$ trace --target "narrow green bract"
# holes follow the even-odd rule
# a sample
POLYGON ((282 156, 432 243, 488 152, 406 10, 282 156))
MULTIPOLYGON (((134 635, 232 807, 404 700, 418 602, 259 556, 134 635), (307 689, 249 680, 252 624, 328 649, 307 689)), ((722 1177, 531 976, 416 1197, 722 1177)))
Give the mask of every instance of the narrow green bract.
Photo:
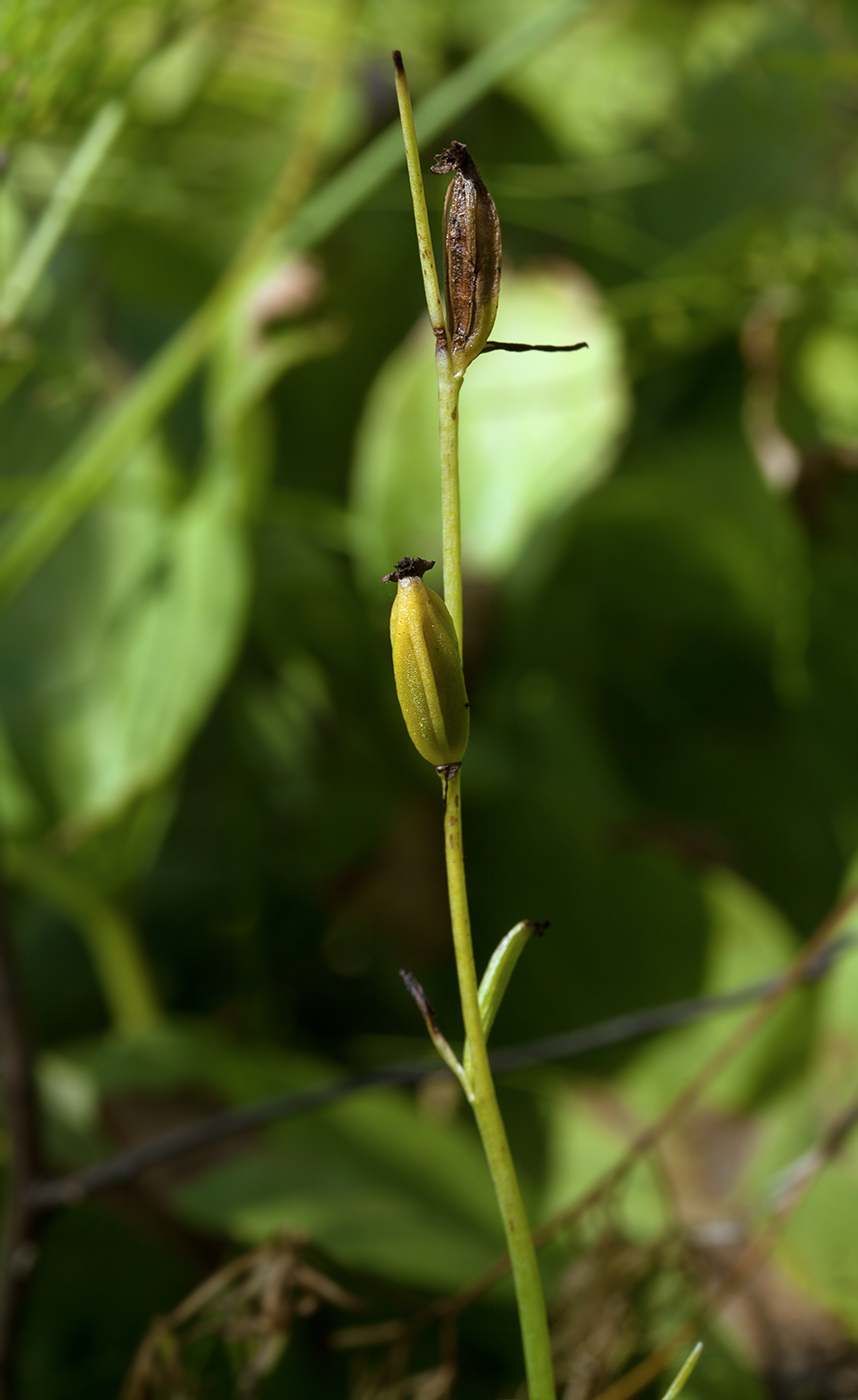
POLYGON ((452 619, 442 599, 424 584, 422 573, 433 565, 428 561, 405 557, 385 580, 397 582, 397 594, 391 613, 391 639, 397 695, 409 734, 419 753, 437 769, 460 762, 467 746, 469 731, 469 709, 457 637, 452 619))

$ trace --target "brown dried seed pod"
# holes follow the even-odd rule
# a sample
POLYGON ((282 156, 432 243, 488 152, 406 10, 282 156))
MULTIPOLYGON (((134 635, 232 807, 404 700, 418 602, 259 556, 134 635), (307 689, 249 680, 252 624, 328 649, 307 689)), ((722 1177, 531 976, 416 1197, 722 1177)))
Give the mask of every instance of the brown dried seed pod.
POLYGON ((446 195, 444 214, 444 270, 448 337, 456 377, 460 376, 486 344, 496 317, 501 271, 501 245, 500 226, 495 206, 476 165, 463 143, 455 141, 437 158, 431 169, 436 174, 455 173, 446 195))

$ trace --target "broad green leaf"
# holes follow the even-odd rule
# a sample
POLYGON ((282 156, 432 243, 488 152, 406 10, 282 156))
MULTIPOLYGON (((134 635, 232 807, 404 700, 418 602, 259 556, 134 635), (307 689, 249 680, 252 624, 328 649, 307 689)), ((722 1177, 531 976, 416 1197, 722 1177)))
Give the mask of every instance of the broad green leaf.
MULTIPOLYGON (((671 12, 638 4, 633 11, 602 11, 589 23, 563 36, 512 75, 506 86, 563 148, 608 157, 674 121, 686 81, 716 78, 761 42, 776 25, 778 17, 767 7, 741 7, 728 1, 686 12, 679 27, 671 12)), ((484 35, 492 32, 499 19, 497 4, 484 0, 473 7, 472 31, 484 35)))
MULTIPOLYGON (((628 413, 628 395, 623 373, 620 337, 591 283, 573 269, 553 267, 504 276, 494 338, 501 341, 559 344, 587 341, 590 348, 573 354, 493 353, 480 359, 468 370, 460 400, 460 460, 465 570, 484 577, 496 577, 514 566, 535 527, 592 488, 610 469, 628 413)), ((362 573, 371 581, 405 553, 440 559, 440 504, 436 386, 431 335, 424 324, 385 364, 371 392, 359 438, 353 488, 356 552, 362 573)))
MULTIPOLYGON (((706 885, 712 921, 705 992, 711 994, 725 993, 784 972, 797 952, 797 941, 783 918, 760 894, 731 873, 724 871, 709 876, 706 885)), ((729 1112, 742 1112, 774 1093, 806 1058, 810 1042, 806 992, 793 992, 720 1075, 710 1090, 708 1101, 729 1112)), ((746 1005, 662 1036, 656 1043, 642 1051, 626 1075, 626 1089, 642 1121, 663 1112, 673 1097, 686 1087, 695 1073, 751 1012, 746 1005)))
POLYGON ((132 796, 157 784, 174 766, 207 711, 233 658, 243 620, 249 581, 245 546, 232 482, 225 473, 208 473, 185 501, 172 503, 170 468, 159 446, 150 442, 101 509, 91 514, 0 619, 0 708, 18 762, 52 819, 90 823, 114 815, 132 796))
POLYGON ((617 24, 605 18, 580 33, 569 34, 514 75, 509 86, 563 146, 605 155, 622 148, 662 125, 676 109, 680 85, 679 65, 671 44, 648 30, 646 24, 629 25, 625 17, 617 24))
POLYGON ((778 1258, 805 1289, 826 1308, 837 1312, 852 1330, 858 1327, 858 1164, 855 1152, 854 1138, 834 1161, 830 1162, 813 1185, 787 1228, 778 1251, 778 1258))
POLYGON ((375 1092, 308 1116, 287 1122, 259 1146, 210 1171, 182 1191, 178 1199, 184 1214, 199 1224, 215 1226, 248 1243, 258 1243, 283 1230, 305 1231, 347 1264, 383 1272, 402 1281, 439 1289, 454 1288, 489 1264, 503 1249, 500 1221, 478 1142, 464 1121, 439 1124, 401 1093, 375 1092))
MULTIPOLYGON (((822 1073, 815 1071, 767 1109, 756 1124, 754 1156, 744 1175, 745 1200, 764 1217, 790 1198, 793 1185, 801 1190, 808 1170, 816 1174, 778 1241, 775 1259, 808 1297, 842 1317, 850 1328, 858 1327, 858 1166, 854 1149, 855 1133, 817 1174, 816 1150, 826 1131, 843 1110, 854 1089, 854 1074, 848 1073, 848 1043, 836 1084, 831 1077, 831 1062, 837 1058, 838 1040, 833 1037, 821 1056, 822 1073)), ((848 955, 830 977, 855 982, 847 971, 848 955)))
MULTIPOLYGON (((504 1248, 501 1224, 479 1143, 466 1115, 441 1122, 404 1091, 372 1091, 289 1119, 219 1157, 183 1186, 175 1200, 184 1215, 198 1224, 216 1227, 247 1243, 261 1242, 282 1229, 305 1231, 346 1263, 385 1272, 401 1280, 438 1289, 453 1288, 491 1263, 504 1248)), ((196 1086, 234 1105, 336 1078, 336 1070, 311 1056, 289 1054, 267 1045, 243 1046, 200 1026, 161 1026, 147 1035, 94 1043, 63 1060, 65 1080, 107 1094, 169 1092, 170 1088, 196 1086)), ((78 1104, 57 1103, 53 1106, 72 1121, 78 1104)), ((55 1056, 51 1062, 51 1084, 57 1085, 59 1073, 55 1056)))
MULTIPOLYGON (((549 1219, 581 1198, 604 1177, 624 1154, 628 1146, 632 1122, 612 1088, 581 1090, 557 1083, 552 1094, 542 1096, 548 1115, 548 1170, 540 1214, 549 1219)), ((651 1163, 642 1158, 635 1166, 614 1198, 613 1220, 635 1240, 657 1239, 668 1224, 665 1200, 651 1163)))
MULTIPOLYGON (((761 1122, 760 1142, 752 1166, 752 1182, 759 1200, 767 1204, 787 1189, 791 1172, 801 1177, 801 1170, 828 1128, 842 1112, 854 1090, 858 1068, 858 951, 853 947, 844 952, 822 982, 818 994, 818 1042, 810 1075, 777 1102, 761 1122)), ((778 1250, 778 1260, 812 1298, 840 1315, 852 1329, 858 1325, 858 1169, 853 1136, 815 1180, 787 1228, 778 1250)), ((854 929, 854 913, 843 921, 842 930, 854 929)))

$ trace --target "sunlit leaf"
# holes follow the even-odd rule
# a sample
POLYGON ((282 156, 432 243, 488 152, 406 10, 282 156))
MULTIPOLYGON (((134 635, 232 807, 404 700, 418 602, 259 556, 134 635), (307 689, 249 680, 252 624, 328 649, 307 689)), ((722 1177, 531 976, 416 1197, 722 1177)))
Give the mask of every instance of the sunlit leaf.
POLYGON ((825 439, 835 443, 855 443, 858 439, 858 405, 856 401, 855 386, 858 379, 858 337, 853 333, 834 327, 822 327, 810 335, 803 345, 798 367, 799 383, 816 414, 825 439))
POLYGON ((0 700, 10 740, 22 769, 53 819, 93 822, 118 811, 133 795, 158 783, 178 760, 211 703, 234 655, 247 600, 248 574, 242 526, 236 511, 233 486, 226 475, 207 476, 185 501, 171 502, 169 467, 152 443, 102 510, 89 516, 0 621, 0 700))
MULTIPOLYGON (((629 409, 619 333, 604 310, 592 284, 570 268, 553 268, 504 275, 495 340, 559 345, 588 341, 589 349, 570 354, 493 353, 477 361, 467 373, 460 401, 460 461, 465 569, 471 573, 492 578, 512 568, 536 526, 593 487, 610 470, 629 409)), ((440 498, 435 375, 431 336, 423 325, 382 369, 372 392, 360 434, 353 489, 356 551, 362 572, 371 580, 405 553, 438 559, 440 498)))
MULTIPOLYGON (((757 892, 727 871, 708 877, 707 892, 712 923, 704 991, 717 995, 765 980, 787 969, 797 947, 794 935, 776 909, 757 892)), ((794 993, 714 1082, 708 1100, 724 1111, 742 1113, 780 1088, 788 1074, 795 1073, 805 1060, 810 1047, 806 992, 794 993)), ((695 1067, 701 1067, 750 1012, 744 1006, 672 1032, 644 1050, 628 1072, 627 1086, 641 1116, 656 1116, 690 1081, 695 1067)))

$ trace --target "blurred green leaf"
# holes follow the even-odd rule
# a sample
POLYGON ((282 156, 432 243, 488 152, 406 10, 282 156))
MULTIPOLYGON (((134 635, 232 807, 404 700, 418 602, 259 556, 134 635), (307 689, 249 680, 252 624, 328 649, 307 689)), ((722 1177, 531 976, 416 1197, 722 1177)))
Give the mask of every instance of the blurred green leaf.
POLYGON ((816 413, 821 432, 825 440, 837 444, 854 444, 858 439, 858 403, 854 387, 858 381, 858 336, 846 330, 835 327, 821 327, 807 337, 802 347, 798 369, 799 384, 816 413))
MULTIPOLYGON (((293 1119, 269 1130, 251 1147, 241 1144, 213 1165, 204 1165, 181 1188, 177 1202, 187 1221, 224 1231, 239 1241, 257 1243, 282 1230, 306 1231, 346 1263, 426 1287, 451 1290, 488 1265, 503 1249, 503 1233, 478 1140, 465 1114, 438 1118, 404 1092, 375 1091, 293 1119)), ((331 1069, 320 1061, 259 1045, 248 1049, 206 1030, 188 1025, 81 1049, 68 1065, 63 1083, 74 1082, 77 1098, 88 1078, 104 1093, 164 1093, 175 1087, 203 1087, 235 1104, 331 1078, 331 1069)), ((51 1064, 51 1084, 61 1084, 57 1060, 51 1064)))
MULTIPOLYGON (((623 375, 619 336, 588 281, 570 269, 551 268, 504 276, 494 337, 498 340, 569 345, 585 339, 591 348, 569 355, 493 353, 469 369, 460 401, 460 460, 465 570, 489 578, 508 571, 520 556, 536 526, 586 492, 610 470, 628 414, 628 397, 623 375)), ((359 438, 353 489, 356 555, 362 575, 369 579, 404 553, 440 558, 436 386, 428 329, 423 327, 383 368, 370 398, 359 438)))
POLYGON ((120 908, 106 900, 72 869, 53 862, 34 847, 29 850, 10 848, 6 857, 11 876, 22 883, 36 897, 73 920, 84 939, 98 975, 102 992, 116 1029, 122 1033, 133 1034, 149 1028, 159 1020, 160 1012, 156 991, 143 949, 132 924, 120 908))
MULTIPOLYGON (((574 1204, 601 1180, 617 1162, 628 1146, 628 1121, 619 1100, 609 1091, 588 1090, 578 1091, 570 1085, 562 1089, 558 1083, 552 1096, 544 1100, 548 1109, 548 1169, 541 1213, 548 1219, 574 1204)), ((650 1162, 643 1159, 632 1170, 623 1187, 622 1194, 612 1205, 614 1224, 628 1238, 639 1243, 653 1242, 661 1236, 669 1221, 663 1194, 650 1162)))
MULTIPOLYGON (((858 1328, 858 1241, 850 1226, 858 1182, 858 1165, 853 1147, 847 1146, 813 1185, 797 1213, 789 1223, 779 1246, 778 1257, 790 1275, 824 1307, 840 1316, 851 1330, 858 1328)), ((775 1185, 785 1185, 782 1178, 775 1185)))
MULTIPOLYGON (((748 885, 727 871, 709 875, 706 885, 711 914, 705 993, 718 994, 765 979, 787 968, 797 949, 797 939, 777 910, 748 885)), ((777 1095, 806 1066, 812 1045, 812 1025, 805 991, 792 993, 758 1033, 724 1069, 706 1097, 722 1111, 738 1114, 749 1113, 777 1095)), ((665 1110, 671 1099, 688 1085, 695 1066, 700 1068, 751 1012, 743 1007, 671 1033, 641 1051, 627 1073, 626 1089, 641 1119, 654 1117, 665 1110)))
POLYGON ((241 1159, 214 1169, 180 1193, 183 1212, 193 1222, 225 1229, 240 1241, 260 1242, 281 1230, 305 1231, 346 1263, 416 1285, 441 1290, 454 1289, 488 1266, 503 1250, 503 1238, 479 1144, 465 1124, 432 1122, 404 1097, 383 1092, 286 1125, 266 1146, 243 1153, 241 1159))
POLYGON ((45 820, 92 824, 117 814, 133 796, 159 783, 176 764, 222 683, 238 646, 248 594, 248 565, 234 482, 226 475, 208 472, 185 501, 170 500, 172 469, 162 444, 153 441, 132 463, 107 504, 87 519, 0 620, 0 701, 11 744, 32 787, 42 801, 45 820))

